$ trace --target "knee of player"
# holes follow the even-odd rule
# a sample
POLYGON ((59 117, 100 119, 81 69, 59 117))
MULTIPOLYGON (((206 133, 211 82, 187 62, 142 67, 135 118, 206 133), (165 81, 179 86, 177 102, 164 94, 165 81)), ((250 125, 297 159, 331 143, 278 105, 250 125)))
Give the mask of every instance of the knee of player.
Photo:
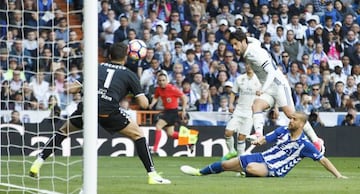
POLYGON ((255 169, 254 165, 249 164, 246 168, 246 172, 252 174, 255 172, 255 169))
POLYGON ((228 161, 230 160, 225 160, 227 161, 223 161, 221 164, 223 170, 226 171, 232 169, 232 166, 230 162, 228 161))
POLYGON ((264 110, 270 107, 270 105, 265 101, 260 99, 256 99, 252 105, 252 109, 254 113, 257 112, 263 111, 264 110))
POLYGON ((138 132, 133 132, 135 133, 130 133, 124 134, 127 136, 131 139, 135 141, 140 138, 144 137, 144 135, 142 133, 138 132))
POLYGON ((246 139, 246 135, 240 134, 238 136, 238 140, 240 141, 244 141, 246 139))
POLYGON ((234 132, 230 130, 225 130, 225 131, 224 135, 226 139, 227 138, 233 136, 233 134, 234 132))

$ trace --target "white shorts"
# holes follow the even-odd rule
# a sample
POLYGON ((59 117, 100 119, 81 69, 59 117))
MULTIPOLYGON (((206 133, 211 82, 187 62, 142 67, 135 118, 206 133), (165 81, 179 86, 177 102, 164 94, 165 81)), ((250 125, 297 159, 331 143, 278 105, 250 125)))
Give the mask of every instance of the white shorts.
POLYGON ((239 134, 248 135, 250 135, 253 125, 253 120, 254 119, 245 117, 233 115, 229 122, 228 123, 226 127, 226 130, 228 130, 236 132, 239 134))
POLYGON ((291 89, 289 85, 290 84, 285 84, 277 85, 274 83, 270 85, 270 87, 258 98, 267 102, 270 106, 270 108, 275 106, 275 102, 278 107, 280 107, 289 106, 294 107, 294 104, 291 93, 291 89))

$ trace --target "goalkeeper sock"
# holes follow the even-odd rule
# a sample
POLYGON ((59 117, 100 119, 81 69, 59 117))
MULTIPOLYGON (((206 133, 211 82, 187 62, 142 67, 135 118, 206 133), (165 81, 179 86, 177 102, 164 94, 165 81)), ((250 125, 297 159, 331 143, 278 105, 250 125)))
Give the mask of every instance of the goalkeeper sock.
POLYGON ((235 151, 234 146, 234 140, 233 136, 227 137, 226 135, 225 138, 227 147, 229 150, 229 152, 231 152, 235 151))
POLYGON ((155 171, 154 164, 148 148, 145 137, 138 138, 140 139, 135 140, 135 144, 139 158, 140 158, 144 166, 147 171, 147 172, 151 172, 155 171))
POLYGON ((57 131, 47 142, 43 150, 39 155, 43 160, 46 160, 54 151, 59 149, 63 140, 68 136, 64 136, 66 135, 61 134, 61 132, 57 131))
POLYGON ((179 133, 176 131, 174 131, 172 135, 173 140, 174 139, 178 139, 179 134, 178 136, 179 133))
POLYGON ((222 167, 222 162, 215 162, 200 170, 200 173, 203 175, 211 174, 215 174, 220 173, 224 171, 222 167))
POLYGON ((160 129, 156 129, 155 134, 155 140, 153 148, 154 153, 155 152, 157 152, 158 146, 161 138, 162 132, 162 130, 160 129))

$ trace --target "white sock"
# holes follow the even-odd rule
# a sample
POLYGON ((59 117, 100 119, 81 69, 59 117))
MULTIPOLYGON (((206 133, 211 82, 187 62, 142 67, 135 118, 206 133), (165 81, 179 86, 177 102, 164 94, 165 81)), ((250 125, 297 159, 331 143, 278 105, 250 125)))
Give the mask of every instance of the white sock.
POLYGON ((264 118, 264 116, 262 112, 257 112, 253 114, 253 121, 254 125, 255 133, 262 135, 263 135, 264 118))
POLYGON ((225 136, 226 143, 227 147, 229 150, 229 152, 235 151, 234 146, 234 140, 233 136, 227 137, 225 136))
POLYGON ((307 136, 309 137, 312 142, 316 141, 318 138, 318 136, 316 134, 314 130, 308 121, 307 121, 304 127, 304 131, 307 136))
POLYGON ((237 145, 237 149, 238 155, 242 155, 245 151, 246 144, 245 140, 242 141, 238 140, 237 145))

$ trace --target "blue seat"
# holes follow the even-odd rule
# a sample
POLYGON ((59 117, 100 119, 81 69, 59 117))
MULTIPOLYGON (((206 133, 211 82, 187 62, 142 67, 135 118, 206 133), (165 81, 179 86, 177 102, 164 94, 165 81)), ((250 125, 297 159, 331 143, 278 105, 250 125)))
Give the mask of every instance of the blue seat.
MULTIPOLYGON (((346 115, 347 114, 339 114, 337 120, 337 125, 340 126, 346 115)), ((360 124, 360 115, 357 115, 356 120, 355 118, 355 123, 358 127, 360 124)))
POLYGON ((197 126, 213 126, 213 123, 209 122, 211 121, 203 120, 192 120, 192 125, 197 126))

